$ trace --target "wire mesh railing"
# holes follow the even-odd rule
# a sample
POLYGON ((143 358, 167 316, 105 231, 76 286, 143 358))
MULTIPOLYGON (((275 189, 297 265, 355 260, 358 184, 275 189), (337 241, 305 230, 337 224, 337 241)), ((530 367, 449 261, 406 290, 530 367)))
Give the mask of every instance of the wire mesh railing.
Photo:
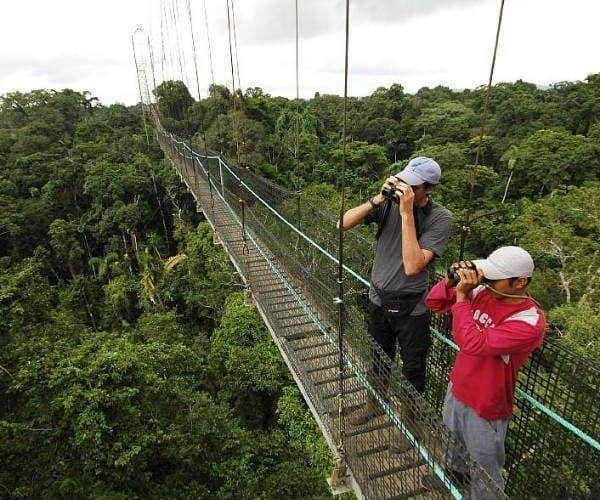
MULTIPOLYGON (((242 223, 257 252, 271 264, 292 295, 293 302, 282 293, 282 299, 301 305, 295 317, 288 312, 286 302, 261 285, 271 279, 244 266, 248 253, 236 256, 258 303, 279 328, 291 332, 291 343, 282 336, 281 346, 303 382, 305 393, 315 406, 333 442, 343 441, 348 463, 365 496, 375 498, 420 495, 460 498, 466 491, 457 478, 444 468, 444 456, 458 445, 440 422, 441 406, 455 352, 448 338, 449 325, 447 316, 435 316, 433 324, 436 335, 428 360, 428 386, 424 397, 417 393, 367 332, 364 314, 358 305, 350 301, 346 305, 346 335, 343 414, 350 415, 370 398, 376 400, 381 414, 366 427, 340 426, 337 411, 339 373, 335 362, 337 309, 333 302, 337 294, 335 247, 335 216, 321 207, 317 208, 300 193, 288 191, 245 169, 238 169, 216 154, 203 155, 193 151, 187 144, 163 131, 156 122, 161 146, 205 206, 214 206, 215 199, 242 223), (423 487, 423 476, 432 476, 437 479, 438 490, 423 487), (315 325, 318 337, 307 335, 315 325), (403 453, 394 456, 395 449, 404 449, 403 453)), ((598 492, 596 485, 598 450, 594 445, 598 424, 597 368, 549 339, 521 371, 518 386, 519 396, 507 440, 507 491, 511 496, 596 497, 598 492)), ((371 241, 360 234, 348 233, 349 256, 347 282, 350 297, 364 293, 372 249, 371 241)), ((501 497, 502 493, 488 476, 471 463, 476 476, 471 480, 492 497, 501 497)))

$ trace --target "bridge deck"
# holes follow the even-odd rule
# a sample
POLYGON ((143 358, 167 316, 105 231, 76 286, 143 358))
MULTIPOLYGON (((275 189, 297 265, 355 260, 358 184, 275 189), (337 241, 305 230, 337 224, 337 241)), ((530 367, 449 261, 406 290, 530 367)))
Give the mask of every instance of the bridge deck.
MULTIPOLYGON (((213 189, 212 196, 207 180, 203 177, 190 175, 182 159, 170 157, 176 170, 214 230, 237 270, 251 290, 255 302, 272 336, 322 431, 333 453, 338 456, 336 444, 338 437, 335 432, 338 409, 339 360, 337 346, 313 319, 320 315, 301 288, 295 285, 294 280, 260 240, 248 230, 245 244, 240 221, 228 207, 223 197, 213 189)), ((421 486, 421 477, 429 472, 422 455, 412 448, 400 454, 390 452, 390 445, 405 440, 395 423, 385 413, 360 426, 346 425, 345 440, 350 483, 359 498, 437 498, 450 496, 439 491, 429 492, 421 486)), ((363 406, 367 397, 367 390, 352 371, 346 369, 344 411, 346 415, 363 406)), ((396 401, 392 404, 399 407, 400 402, 396 401)))

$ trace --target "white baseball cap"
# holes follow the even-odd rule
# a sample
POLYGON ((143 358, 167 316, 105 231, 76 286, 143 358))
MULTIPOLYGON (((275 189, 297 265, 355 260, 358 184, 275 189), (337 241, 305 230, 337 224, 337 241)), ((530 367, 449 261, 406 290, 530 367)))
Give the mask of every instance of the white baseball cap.
POLYGON ((534 269, 534 263, 530 254, 525 250, 520 247, 514 246, 507 246, 498 248, 485 259, 471 261, 477 269, 481 269, 485 278, 492 280, 521 277, 531 277, 534 269))
POLYGON ((406 167, 395 176, 400 178, 402 181, 411 186, 418 186, 426 182, 433 184, 439 184, 441 177, 441 169, 438 163, 430 157, 417 157, 410 160, 406 167))

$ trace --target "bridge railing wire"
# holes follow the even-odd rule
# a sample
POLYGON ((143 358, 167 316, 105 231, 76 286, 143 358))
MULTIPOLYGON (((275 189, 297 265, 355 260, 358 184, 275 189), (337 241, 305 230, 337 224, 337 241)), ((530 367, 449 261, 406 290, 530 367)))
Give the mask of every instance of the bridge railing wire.
MULTIPOLYGON (((412 447, 403 457, 405 464, 398 470, 405 470, 403 482, 418 485, 420 478, 428 472, 445 480, 447 484, 437 496, 445 497, 452 491, 457 498, 461 496, 455 485, 456 481, 451 474, 438 465, 443 459, 443 446, 453 440, 448 433, 444 434, 435 413, 428 405, 397 372, 392 372, 393 365, 377 343, 367 334, 363 318, 350 308, 347 318, 348 325, 346 359, 354 372, 350 373, 363 381, 352 388, 354 395, 344 400, 344 410, 350 410, 365 403, 364 384, 376 398, 385 380, 392 378, 393 394, 388 398, 379 397, 386 413, 382 418, 392 418, 391 425, 367 437, 353 431, 343 437, 349 451, 348 458, 354 474, 363 480, 372 497, 378 498, 392 495, 399 487, 397 474, 389 470, 391 460, 380 450, 387 449, 395 440, 408 439, 412 447), (430 420, 422 421, 419 435, 404 425, 398 415, 399 401, 415 406, 412 413, 429 416, 430 420), (369 461, 361 454, 371 449, 377 451, 369 461), (408 474, 415 476, 409 482, 408 474)), ((213 188, 239 218, 240 199, 244 200, 246 222, 249 232, 265 245, 271 259, 281 267, 292 285, 307 302, 313 306, 313 313, 317 323, 321 325, 331 343, 335 344, 335 311, 333 300, 336 293, 334 276, 335 264, 309 245, 299 252, 299 238, 290 237, 289 228, 261 203, 239 187, 238 179, 220 162, 208 161, 206 165, 206 177, 210 176, 213 188)), ((196 187, 198 174, 195 170, 192 153, 188 157, 179 143, 171 152, 180 159, 179 165, 189 185, 196 187)), ((333 415, 331 397, 326 397, 315 384, 310 392, 322 415, 333 415)), ((340 438, 336 418, 326 417, 327 426, 335 439, 340 438)), ((482 473, 482 482, 494 498, 501 496, 489 478, 482 473)), ((327 240, 324 232, 313 234, 324 244, 327 240)), ((280 208, 284 211, 285 200, 281 200, 280 208)), ((307 369, 300 365, 299 371, 307 369)), ((410 493, 407 487, 405 493, 410 493)))
MULTIPOLYGON (((521 371, 518 384, 519 395, 507 440, 507 493, 517 497, 524 495, 583 498, 598 498, 597 474, 598 450, 583 443, 580 435, 559 422, 556 417, 565 419, 592 441, 598 436, 599 407, 597 367, 566 349, 550 338, 521 371)), ((294 232, 282 219, 292 221, 319 246, 332 253, 336 244, 334 226, 336 217, 315 206, 301 194, 286 190, 246 170, 234 167, 216 155, 210 159, 194 153, 203 162, 214 188, 231 207, 240 207, 239 200, 244 199, 248 229, 267 247, 292 284, 314 308, 315 317, 331 331, 335 333, 336 311, 332 301, 336 294, 335 263, 321 251, 294 232), (253 193, 239 182, 241 178, 253 193), (278 213, 279 218, 266 205, 278 213)), ((440 464, 453 438, 440 426, 439 417, 449 373, 455 354, 450 341, 448 316, 435 316, 433 325, 438 334, 428 359, 428 388, 425 399, 421 398, 403 378, 399 370, 366 332, 364 312, 350 301, 347 307, 347 354, 375 392, 383 393, 384 380, 390 380, 392 395, 381 403, 391 414, 402 414, 402 408, 412 407, 412 413, 419 414, 419 440, 399 421, 391 430, 376 434, 382 442, 368 444, 383 448, 395 440, 413 438, 418 444, 414 464, 424 459, 418 450, 421 445, 440 464)), ((365 437, 345 436, 352 469, 361 477, 377 477, 377 467, 385 469, 385 460, 361 460, 365 437)), ((349 253, 356 260, 349 265, 360 270, 359 276, 368 276, 368 264, 372 259, 372 246, 366 238, 357 237, 348 241, 349 253)), ((366 400, 364 395, 353 386, 345 405, 349 412, 366 400)), ((350 295, 364 294, 365 282, 348 275, 350 295)), ((198 175, 193 162, 183 162, 184 173, 197 187, 198 175)), ((332 435, 336 435, 336 424, 330 419, 328 423, 332 435)), ((329 403, 319 409, 324 412, 331 410, 329 403)), ((315 401, 323 400, 315 393, 315 401)))

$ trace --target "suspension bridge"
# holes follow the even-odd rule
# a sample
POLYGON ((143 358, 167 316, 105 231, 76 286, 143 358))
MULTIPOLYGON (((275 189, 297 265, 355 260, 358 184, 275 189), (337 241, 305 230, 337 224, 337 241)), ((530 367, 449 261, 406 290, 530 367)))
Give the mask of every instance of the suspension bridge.
MULTIPOLYGON (((336 296, 335 215, 313 206, 310 201, 244 169, 237 168, 216 152, 196 152, 189 144, 164 130, 153 111, 158 142, 206 218, 246 284, 248 296, 252 297, 331 449, 347 466, 347 480, 359 497, 374 498, 446 497, 461 498, 466 494, 443 467, 443 454, 454 438, 443 429, 440 419, 442 401, 455 347, 448 332, 448 317, 435 317, 434 344, 428 363, 429 388, 425 397, 419 396, 369 335, 360 309, 349 301, 345 316, 345 338, 340 371, 336 296), (363 405, 369 392, 381 403, 382 415, 361 426, 349 426, 342 418, 363 405), (381 382, 368 375, 375 350, 382 364, 378 373, 392 378, 393 396, 388 402, 381 392, 381 382), (427 491, 421 484, 422 476, 435 474, 445 486, 445 491, 427 491), (415 409, 418 433, 402 420, 402 406, 409 404, 415 409), (392 451, 399 446, 407 450, 397 455, 392 451)), ((508 439, 508 493, 512 496, 577 497, 577 485, 583 481, 593 486, 598 463, 590 457, 600 457, 600 447, 596 439, 599 413, 596 367, 549 339, 522 370, 517 390, 517 407, 508 439), (550 456, 560 461, 547 463, 550 456)), ((369 286, 364 274, 372 249, 367 239, 350 235, 348 264, 345 267, 349 299, 369 286)), ((505 497, 481 471, 482 481, 486 482, 491 498, 505 497)))
MULTIPOLYGON (((441 422, 441 406, 456 348, 450 337, 448 316, 435 316, 432 329, 434 343, 428 359, 428 389, 420 396, 403 377, 400 371, 367 332, 365 316, 355 299, 369 288, 368 274, 373 255, 372 241, 354 233, 337 237, 335 226, 339 216, 315 205, 301 192, 292 192, 240 166, 239 130, 233 131, 237 143, 237 164, 205 146, 203 152, 165 129, 150 90, 150 80, 155 88, 153 53, 149 49, 149 62, 138 55, 136 62, 138 82, 145 119, 149 119, 159 145, 213 229, 216 243, 221 244, 246 285, 247 302, 255 304, 338 463, 329 481, 336 494, 351 489, 360 498, 468 498, 468 493, 444 466, 445 451, 457 443, 441 422), (378 401, 381 415, 361 425, 351 425, 346 417, 363 406, 369 396, 378 401), (437 488, 428 487, 423 477, 436 477, 437 488), (409 407, 417 417, 409 423, 403 416, 409 407), (383 379, 390 380, 390 394, 384 397, 383 379), (371 367, 375 358, 380 365, 375 376, 371 367)), ((597 365, 578 356, 549 338, 524 366, 518 379, 516 408, 507 439, 507 485, 504 492, 475 463, 469 463, 473 480, 479 481, 488 498, 525 497, 553 498, 600 497, 598 482, 600 404, 597 365)), ((227 2, 233 107, 240 105, 236 101, 237 44, 233 6, 227 2)), ((472 183, 474 187, 496 54, 495 48, 472 183)), ((346 18, 346 88, 347 84, 348 14, 346 18)), ((189 27, 193 24, 188 1, 189 27)), ((500 28, 500 16, 496 38, 496 49, 500 28)))

